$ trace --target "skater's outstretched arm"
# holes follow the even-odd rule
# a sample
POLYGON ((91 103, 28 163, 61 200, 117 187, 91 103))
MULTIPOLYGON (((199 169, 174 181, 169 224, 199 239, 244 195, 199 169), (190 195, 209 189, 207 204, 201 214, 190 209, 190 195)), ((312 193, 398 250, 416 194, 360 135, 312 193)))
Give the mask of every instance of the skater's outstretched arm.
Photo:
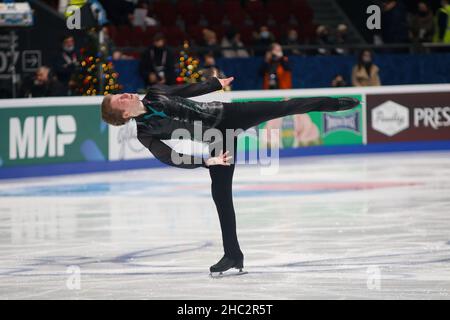
POLYGON ((165 85, 158 85, 152 86, 149 90, 149 94, 153 93, 152 91, 156 91, 157 94, 159 89, 161 93, 168 96, 178 96, 186 98, 198 96, 206 94, 220 90, 224 87, 230 84, 233 80, 233 78, 221 79, 215 77, 199 83, 176 85, 169 86, 165 85))
POLYGON ((189 169, 193 169, 201 167, 208 168, 211 166, 220 165, 229 166, 231 158, 228 152, 222 153, 217 157, 212 157, 206 160, 205 159, 189 155, 182 154, 177 152, 160 140, 156 138, 149 136, 137 138, 143 145, 148 148, 151 153, 160 161, 168 165, 173 166, 178 168, 189 169), (181 163, 177 163, 173 162, 173 159, 182 159, 181 163))

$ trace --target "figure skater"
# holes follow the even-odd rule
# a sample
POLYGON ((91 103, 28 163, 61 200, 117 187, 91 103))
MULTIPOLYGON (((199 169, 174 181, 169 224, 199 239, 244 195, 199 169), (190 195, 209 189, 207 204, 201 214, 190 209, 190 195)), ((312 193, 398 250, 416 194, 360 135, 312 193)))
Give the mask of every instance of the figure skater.
POLYGON ((325 97, 295 98, 284 101, 258 101, 226 103, 217 101, 207 102, 197 102, 186 98, 212 93, 229 85, 235 79, 231 77, 226 79, 211 78, 205 82, 170 86, 160 84, 150 87, 145 97, 141 101, 138 95, 125 93, 105 96, 102 105, 102 117, 105 122, 116 126, 123 125, 133 118, 137 124, 137 139, 158 159, 165 164, 186 169, 192 169, 202 167, 208 169, 211 179, 211 193, 219 216, 224 252, 223 257, 209 269, 212 274, 219 274, 233 268, 241 270, 244 266, 244 257, 237 238, 235 213, 232 194, 232 184, 235 167, 234 159, 237 143, 237 133, 228 138, 226 131, 231 128, 235 132, 239 129, 246 130, 263 122, 294 114, 303 114, 314 111, 331 112, 352 109, 359 105, 360 101, 351 97, 335 98, 325 97), (201 141, 210 145, 210 153, 207 159, 177 153, 160 140, 173 139, 172 134, 176 129, 185 129, 195 137, 195 131, 199 122, 203 130, 214 128, 222 133, 223 139, 201 141))

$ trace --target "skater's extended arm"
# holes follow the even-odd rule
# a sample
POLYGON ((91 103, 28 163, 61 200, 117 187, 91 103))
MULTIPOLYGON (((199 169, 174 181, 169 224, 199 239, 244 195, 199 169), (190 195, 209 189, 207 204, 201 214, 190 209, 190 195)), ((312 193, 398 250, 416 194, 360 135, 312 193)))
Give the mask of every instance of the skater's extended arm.
POLYGON ((215 157, 211 157, 205 161, 205 159, 189 155, 178 153, 160 140, 152 137, 148 136, 143 138, 141 137, 138 138, 143 145, 148 148, 151 153, 160 161, 168 165, 180 168, 187 169, 193 169, 201 167, 208 168, 212 166, 218 165, 229 166, 232 158, 229 154, 229 152, 221 152, 219 156, 215 157), (172 161, 176 158, 176 162, 172 161))
POLYGON ((224 87, 228 85, 232 82, 233 78, 223 79, 219 79, 214 77, 205 81, 197 83, 167 86, 168 85, 157 85, 153 86, 150 90, 161 90, 165 95, 172 96, 178 96, 186 98, 198 96, 203 95, 220 90, 224 87))
POLYGON ((168 165, 180 168, 187 169, 193 169, 201 167, 208 167, 204 159, 197 157, 189 155, 185 155, 177 152, 160 140, 147 135, 146 137, 138 137, 139 141, 160 161, 168 165))

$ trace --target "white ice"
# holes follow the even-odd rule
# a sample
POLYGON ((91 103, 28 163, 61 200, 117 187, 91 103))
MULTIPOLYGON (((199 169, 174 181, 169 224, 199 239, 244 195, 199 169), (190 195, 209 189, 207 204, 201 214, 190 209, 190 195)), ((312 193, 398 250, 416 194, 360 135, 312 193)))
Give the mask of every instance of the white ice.
POLYGON ((47 178, 0 181, 0 299, 310 299, 314 298, 337 299, 413 299, 450 299, 450 152, 408 152, 388 154, 292 158, 281 161, 279 173, 273 176, 262 176, 258 167, 240 165, 236 170, 234 192, 240 242, 245 256, 245 268, 249 273, 245 276, 210 279, 207 268, 221 258, 222 250, 217 214, 210 195, 208 171, 204 169, 186 170, 172 168, 47 178))

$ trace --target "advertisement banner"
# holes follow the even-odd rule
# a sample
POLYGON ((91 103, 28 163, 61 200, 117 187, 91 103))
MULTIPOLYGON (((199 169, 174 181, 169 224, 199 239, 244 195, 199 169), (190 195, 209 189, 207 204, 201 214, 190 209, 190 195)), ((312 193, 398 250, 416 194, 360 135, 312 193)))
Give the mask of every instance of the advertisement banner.
MULTIPOLYGON (((154 158, 153 154, 137 139, 137 126, 135 121, 130 121, 122 126, 109 126, 109 161, 133 160, 154 158)), ((199 156, 203 154, 208 154, 208 150, 207 145, 196 141, 170 139, 172 140, 162 140, 162 142, 166 144, 177 152, 187 154, 195 155, 199 156)))
POLYGON ((367 94, 367 112, 368 130, 367 135, 368 143, 381 142, 433 141, 434 140, 450 140, 450 92, 432 92, 428 93, 379 94, 367 94))
POLYGON ((86 105, 82 106, 70 105, 72 106, 17 108, 10 108, 0 109, 0 167, 10 167, 26 165, 33 165, 107 160, 108 152, 108 129, 106 124, 101 120, 98 106, 92 106, 86 105))
MULTIPOLYGON (((365 126, 362 105, 350 110, 338 112, 314 112, 290 116, 269 121, 260 125, 258 129, 267 129, 267 135, 258 134, 253 130, 249 130, 246 135, 241 136, 238 141, 238 150, 254 150, 259 144, 259 147, 266 147, 269 145, 277 145, 281 148, 294 148, 323 145, 327 146, 344 145, 362 145, 364 142, 364 134, 365 126), (280 134, 279 141, 273 141, 270 132, 273 129, 280 129, 280 134)), ((281 101, 285 99, 284 97, 277 98, 263 99, 266 101, 281 101)), ((253 101, 262 99, 237 99, 233 101, 240 102, 253 101)), ((358 99, 362 101, 362 95, 347 95, 358 99)))
POLYGON ((141 144, 137 138, 137 129, 135 121, 128 121, 125 125, 121 126, 109 126, 109 161, 129 160, 142 159, 153 157, 149 151, 141 144))

